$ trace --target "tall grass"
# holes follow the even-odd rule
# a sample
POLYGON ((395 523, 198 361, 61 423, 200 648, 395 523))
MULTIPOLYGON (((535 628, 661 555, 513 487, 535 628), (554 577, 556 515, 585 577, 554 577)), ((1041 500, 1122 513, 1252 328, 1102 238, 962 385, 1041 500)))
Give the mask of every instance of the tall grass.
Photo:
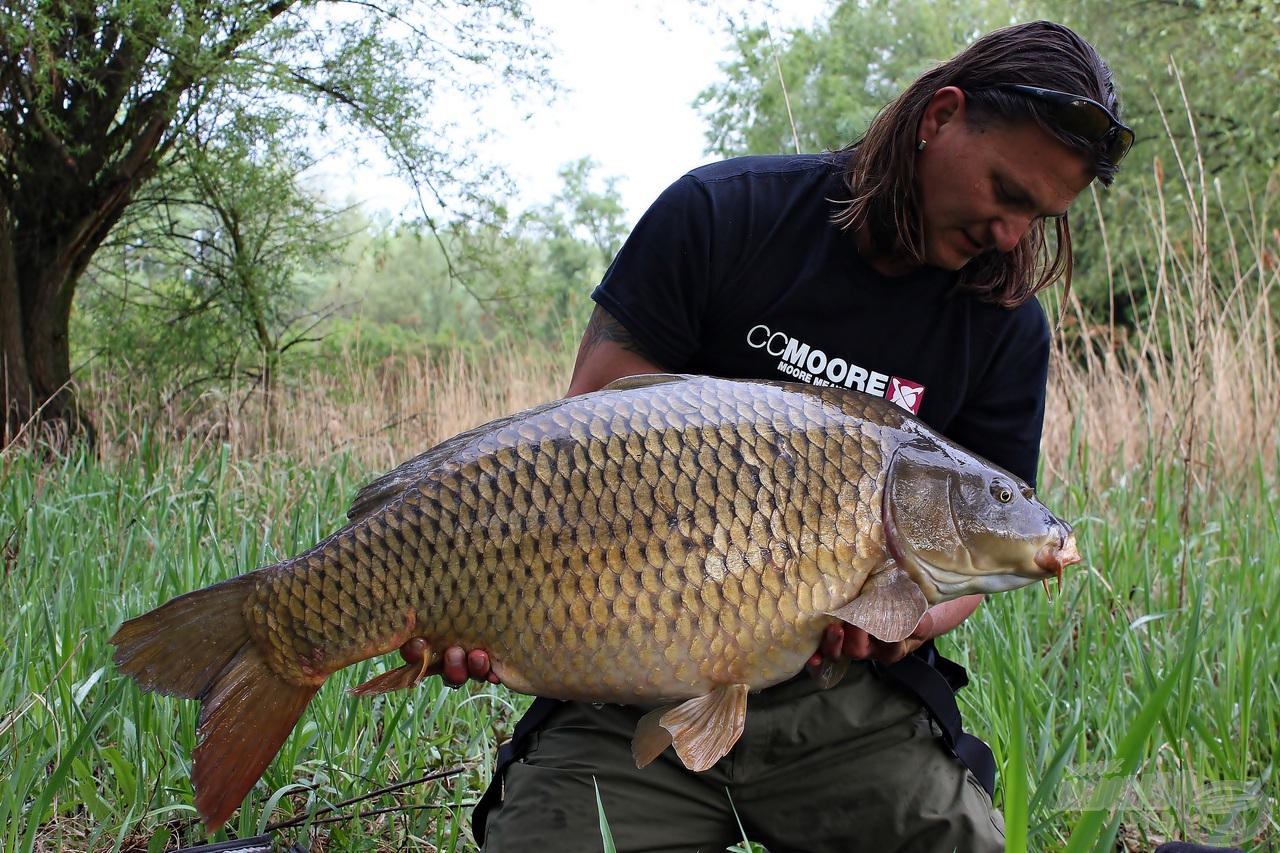
MULTIPOLYGON (((992 672, 963 694, 976 728, 986 727, 1004 770, 1004 792, 1030 825, 1009 835, 1019 849, 1148 850, 1167 838, 1186 838, 1270 850, 1275 848, 1278 791, 1274 770, 1280 736, 1280 630, 1273 616, 1280 603, 1280 500, 1277 496, 1280 347, 1274 313, 1280 282, 1280 236, 1265 219, 1274 197, 1264 198, 1251 222, 1230 222, 1222 211, 1220 188, 1174 153, 1184 199, 1175 211, 1157 189, 1146 198, 1153 250, 1139 276, 1156 311, 1149 324, 1125 336, 1113 326, 1089 326, 1074 298, 1058 311, 1067 320, 1052 374, 1044 442, 1044 490, 1055 509, 1076 520, 1084 560, 1056 601, 1014 595, 996 597, 948 642, 980 672, 992 672), (1167 223, 1175 215, 1190 223, 1190 240, 1170 241, 1167 223)), ((1154 188, 1164 185, 1161 161, 1154 161, 1154 188)))
MULTIPOLYGON (((1274 849, 1278 789, 1274 771, 1280 730, 1280 517, 1276 423, 1280 408, 1275 317, 1277 238, 1265 221, 1225 222, 1213 202, 1215 189, 1184 163, 1187 202, 1175 211, 1155 192, 1149 200, 1154 250, 1140 275, 1160 309, 1153 323, 1123 338, 1111 328, 1088 326, 1071 300, 1051 380, 1042 484, 1045 501, 1076 524, 1084 559, 1052 599, 1027 591, 994 597, 944 643, 975 675, 962 700, 969 727, 991 741, 1001 767, 1001 791, 1013 850, 1148 850, 1167 838, 1217 839, 1253 850, 1274 849), (1190 217, 1197 239, 1181 244, 1161 240, 1171 216, 1190 217), (1211 256, 1222 228, 1231 234, 1225 259, 1211 256)), ((0 455, 0 610, 0 847, 6 850, 162 850, 199 842, 188 779, 195 704, 142 695, 113 671, 106 639, 121 620, 171 596, 293 554, 337 528, 357 487, 380 471, 471 425, 561 394, 568 376, 568 355, 505 348, 472 359, 399 361, 395 368, 367 369, 346 361, 282 391, 269 412, 248 393, 206 398, 200 407, 154 413, 132 405, 127 379, 93 376, 89 396, 101 400, 101 451, 52 458, 14 448, 0 455)), ((492 755, 525 700, 496 687, 445 691, 436 680, 407 693, 372 700, 348 698, 339 688, 368 678, 376 663, 339 674, 320 695, 227 831, 245 837, 291 817, 304 822, 279 834, 318 850, 467 849, 469 810, 490 773, 492 755), (454 767, 461 770, 339 809, 349 822, 306 822, 328 805, 454 767)))

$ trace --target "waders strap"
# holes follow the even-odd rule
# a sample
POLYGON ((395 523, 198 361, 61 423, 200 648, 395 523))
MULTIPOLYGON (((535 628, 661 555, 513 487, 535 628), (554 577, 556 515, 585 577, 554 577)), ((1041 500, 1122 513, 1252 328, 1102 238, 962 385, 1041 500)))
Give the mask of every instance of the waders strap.
POLYGON ((538 697, 518 722, 511 737, 499 747, 493 776, 488 787, 474 809, 472 815, 472 829, 477 845, 483 845, 487 815, 491 809, 503 800, 503 775, 506 768, 522 753, 524 744, 530 734, 537 730, 563 701, 538 697))
POLYGON ((967 766, 987 793, 994 799, 996 767, 993 755, 989 747, 976 737, 963 731, 961 717, 955 696, 957 690, 968 684, 968 677, 964 667, 938 654, 931 640, 911 654, 891 665, 874 664, 875 671, 889 681, 905 688, 920 700, 943 732, 943 740, 948 749, 967 766))

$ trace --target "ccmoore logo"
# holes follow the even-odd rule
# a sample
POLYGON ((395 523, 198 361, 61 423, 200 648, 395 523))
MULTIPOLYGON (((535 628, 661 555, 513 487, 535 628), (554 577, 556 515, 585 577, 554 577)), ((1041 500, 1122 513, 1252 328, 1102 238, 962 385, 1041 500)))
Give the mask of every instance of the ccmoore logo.
POLYGON ((854 389, 885 398, 911 412, 918 413, 926 387, 911 381, 870 370, 838 357, 831 357, 825 352, 779 331, 774 331, 760 323, 747 333, 747 344, 755 349, 761 349, 771 356, 778 358, 777 370, 786 376, 804 382, 820 386, 837 386, 854 389))

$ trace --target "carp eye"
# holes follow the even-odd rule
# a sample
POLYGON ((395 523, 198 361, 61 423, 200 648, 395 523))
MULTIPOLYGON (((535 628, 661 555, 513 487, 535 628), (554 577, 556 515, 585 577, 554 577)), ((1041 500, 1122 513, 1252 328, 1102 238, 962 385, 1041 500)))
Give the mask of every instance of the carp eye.
POLYGON ((990 492, 1000 503, 1009 503, 1013 498, 1013 491, 1007 484, 998 481, 991 483, 990 492))

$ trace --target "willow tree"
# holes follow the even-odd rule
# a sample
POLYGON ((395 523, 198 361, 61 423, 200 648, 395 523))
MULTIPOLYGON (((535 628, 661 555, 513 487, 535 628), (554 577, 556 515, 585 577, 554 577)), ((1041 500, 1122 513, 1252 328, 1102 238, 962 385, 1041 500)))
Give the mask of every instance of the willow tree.
POLYGON ((226 128, 216 116, 251 115, 257 103, 292 111, 298 120, 274 123, 303 146, 304 138, 346 128, 341 144, 354 146, 357 134, 378 139, 394 163, 430 196, 445 198, 450 184, 464 174, 468 154, 438 117, 441 96, 465 99, 468 91, 505 84, 518 88, 539 77, 539 61, 520 0, 395 0, 380 4, 325 0, 9 0, 0 9, 0 369, 5 443, 33 420, 73 433, 92 430, 73 389, 68 329, 77 284, 95 254, 139 196, 139 191, 192 148, 204 148, 226 128))

